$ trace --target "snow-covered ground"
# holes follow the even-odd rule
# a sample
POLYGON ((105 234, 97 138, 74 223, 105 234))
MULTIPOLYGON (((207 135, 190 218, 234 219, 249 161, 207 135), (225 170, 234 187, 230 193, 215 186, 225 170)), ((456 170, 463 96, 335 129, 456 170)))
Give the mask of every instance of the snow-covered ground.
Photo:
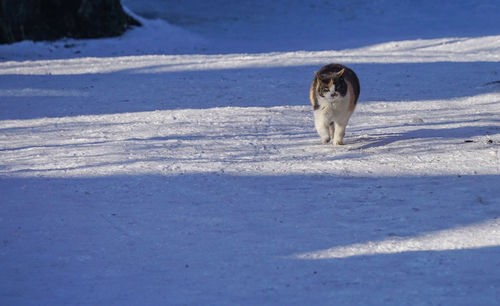
POLYGON ((495 1, 442 1, 421 1, 419 7, 412 1, 361 1, 339 7, 321 1, 247 2, 239 6, 218 1, 208 9, 202 1, 185 1, 183 6, 173 7, 156 0, 123 2, 133 11, 152 17, 152 12, 170 21, 143 19, 144 27, 132 29, 120 38, 47 42, 24 42, 0 47, 0 304, 5 305, 360 305, 497 305, 500 301, 500 55, 500 5, 495 1), (314 129, 307 91, 314 72, 328 62, 342 62, 357 72, 361 82, 361 99, 348 127, 344 146, 322 145, 314 129), (330 8, 334 18, 317 21, 330 8), (330 44, 329 28, 338 43, 330 44))

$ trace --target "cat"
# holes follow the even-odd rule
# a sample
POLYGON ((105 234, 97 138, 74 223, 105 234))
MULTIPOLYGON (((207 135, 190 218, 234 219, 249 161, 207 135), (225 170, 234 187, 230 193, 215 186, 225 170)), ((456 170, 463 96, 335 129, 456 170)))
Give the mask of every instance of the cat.
POLYGON ((349 120, 356 106, 360 93, 360 87, 359 80, 356 74, 349 68, 340 64, 330 64, 323 67, 316 72, 310 88, 310 99, 313 109, 315 127, 323 143, 327 144, 331 139, 334 145, 342 145, 346 127, 349 120))

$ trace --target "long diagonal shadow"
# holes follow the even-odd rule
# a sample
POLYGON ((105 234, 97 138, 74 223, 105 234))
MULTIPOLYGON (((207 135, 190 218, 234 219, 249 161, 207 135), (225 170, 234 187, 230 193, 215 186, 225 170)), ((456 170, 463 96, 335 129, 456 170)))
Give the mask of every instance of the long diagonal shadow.
POLYGON ((414 130, 407 132, 396 133, 387 135, 373 135, 368 140, 373 139, 377 139, 357 148, 363 150, 376 148, 386 146, 399 141, 409 140, 434 139, 456 139, 456 141, 467 142, 473 142, 472 138, 479 136, 483 136, 491 134, 496 134, 500 130, 500 126, 463 126, 465 127, 447 128, 439 128, 435 129, 423 128, 414 130))

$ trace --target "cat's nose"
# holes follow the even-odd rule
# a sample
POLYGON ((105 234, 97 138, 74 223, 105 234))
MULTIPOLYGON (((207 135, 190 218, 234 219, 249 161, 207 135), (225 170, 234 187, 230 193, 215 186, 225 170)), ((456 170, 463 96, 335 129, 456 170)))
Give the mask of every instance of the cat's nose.
POLYGON ((331 97, 336 97, 337 96, 337 92, 336 94, 335 92, 331 94, 331 97))

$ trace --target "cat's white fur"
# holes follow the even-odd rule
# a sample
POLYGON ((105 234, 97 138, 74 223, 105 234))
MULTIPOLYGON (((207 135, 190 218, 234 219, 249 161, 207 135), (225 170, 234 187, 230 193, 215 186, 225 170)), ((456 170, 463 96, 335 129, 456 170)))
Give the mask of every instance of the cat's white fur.
POLYGON ((335 91, 335 85, 332 85, 329 92, 324 97, 318 96, 319 109, 314 110, 314 119, 315 127, 323 143, 328 143, 332 138, 334 146, 343 144, 343 138, 345 134, 345 130, 350 117, 353 113, 353 109, 351 105, 351 90, 348 89, 346 95, 343 97, 335 91), (332 98, 332 94, 336 95, 332 98))

